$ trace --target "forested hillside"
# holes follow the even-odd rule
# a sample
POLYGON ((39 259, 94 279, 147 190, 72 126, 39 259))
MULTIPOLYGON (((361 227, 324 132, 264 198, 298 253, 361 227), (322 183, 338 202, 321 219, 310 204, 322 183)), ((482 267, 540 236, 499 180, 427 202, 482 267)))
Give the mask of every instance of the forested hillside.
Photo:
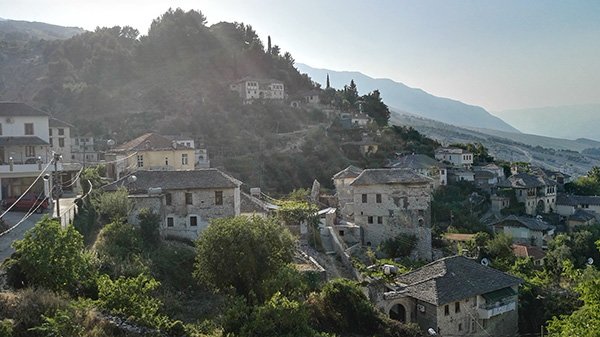
MULTIPOLYGON (((372 158, 363 158, 354 151, 346 151, 341 143, 361 140, 361 134, 347 135, 336 133, 333 138, 327 130, 334 118, 315 107, 292 108, 288 102, 270 103, 266 101, 244 106, 236 93, 229 90, 231 81, 248 76, 281 80, 285 86, 285 93, 291 98, 316 87, 309 77, 295 69, 293 55, 282 51, 276 41, 263 43, 249 24, 222 22, 208 26, 202 12, 171 9, 152 22, 147 36, 130 27, 97 28, 94 32, 85 32, 63 40, 41 40, 24 34, 0 51, 0 100, 26 102, 74 125, 73 134, 86 135, 123 142, 148 131, 191 136, 208 149, 212 165, 224 169, 251 186, 258 186, 274 192, 288 192, 295 188, 310 186, 314 178, 330 186, 332 175, 350 163, 362 166, 381 166, 387 154, 403 150, 409 139, 401 140, 411 131, 396 129, 384 134, 371 128, 369 137, 381 142, 385 151, 372 158)), ((379 128, 385 126, 390 113, 376 90, 359 98, 355 85, 350 91, 329 89, 324 97, 342 110, 356 112, 359 100, 380 115, 373 115, 379 128)))

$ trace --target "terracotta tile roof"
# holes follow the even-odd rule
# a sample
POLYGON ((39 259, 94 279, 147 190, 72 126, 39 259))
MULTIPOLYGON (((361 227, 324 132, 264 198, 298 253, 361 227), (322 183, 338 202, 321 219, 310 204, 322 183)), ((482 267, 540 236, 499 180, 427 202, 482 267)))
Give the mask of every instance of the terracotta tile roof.
POLYGON ((475 235, 476 234, 471 234, 451 233, 447 233, 443 235, 443 237, 444 239, 452 241, 468 241, 472 240, 475 235))
POLYGON ((539 247, 521 244, 513 244, 512 247, 513 252, 515 256, 520 257, 530 257, 534 259, 535 260, 539 260, 543 259, 546 255, 546 253, 539 247))
POLYGON ((176 143, 176 142, 164 136, 154 133, 147 133, 145 134, 118 146, 111 151, 116 152, 137 151, 154 150, 171 150, 175 149, 179 150, 184 149, 191 149, 191 147, 176 143))

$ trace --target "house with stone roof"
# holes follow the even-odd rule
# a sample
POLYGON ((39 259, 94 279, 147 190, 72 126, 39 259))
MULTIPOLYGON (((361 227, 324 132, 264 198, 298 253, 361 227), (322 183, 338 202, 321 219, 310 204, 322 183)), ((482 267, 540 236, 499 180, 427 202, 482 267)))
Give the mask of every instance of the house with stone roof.
POLYGON ((393 239, 401 235, 414 235, 417 239, 414 257, 431 261, 431 194, 433 187, 433 179, 419 174, 410 169, 365 169, 349 184, 353 198, 352 204, 354 224, 361 227, 361 241, 363 245, 376 247, 387 239, 393 239))
POLYGON ((496 222, 491 225, 495 233, 501 232, 512 237, 513 242, 527 244, 540 247, 545 247, 548 240, 554 235, 555 227, 542 220, 541 217, 536 218, 532 217, 522 216, 510 215, 496 222))
POLYGON ((348 218, 352 218, 354 214, 353 207, 354 197, 350 183, 362 173, 363 169, 350 165, 343 170, 337 173, 333 177, 333 181, 335 188, 335 197, 337 200, 340 211, 343 217, 348 218))
POLYGON ((147 208, 159 214, 162 221, 160 228, 161 235, 166 236, 195 240, 212 219, 226 217, 237 216, 241 214, 241 202, 240 181, 217 169, 197 169, 199 170, 175 171, 155 171, 139 170, 103 188, 107 191, 114 191, 120 187, 127 188, 134 209, 129 213, 128 223, 139 224, 138 215, 142 209, 147 208))
POLYGON ((497 185, 498 189, 510 190, 514 191, 517 201, 524 204, 526 214, 530 215, 534 215, 542 213, 551 213, 556 211, 557 183, 543 176, 538 176, 526 173, 519 173, 510 176, 506 180, 500 181, 497 185))
POLYGON ((108 176, 116 180, 129 173, 139 170, 189 170, 195 168, 196 151, 193 147, 188 145, 184 142, 179 142, 155 133, 147 133, 118 146, 106 153, 105 157, 107 161, 112 163, 107 165, 107 172, 108 176))
POLYGON ((441 336, 516 336, 518 332, 518 286, 524 281, 511 275, 481 264, 477 261, 461 256, 451 256, 437 260, 411 272, 395 277, 394 282, 385 284, 374 282, 369 286, 369 296, 379 310, 399 321, 417 323, 423 331, 432 331, 441 336))
POLYGON ((420 174, 434 179, 435 187, 447 185, 448 181, 447 169, 445 165, 434 159, 426 155, 414 153, 400 156, 385 166, 391 168, 409 168, 414 170, 420 174))
POLYGON ((556 213, 561 215, 567 217, 576 213, 579 209, 593 212, 600 215, 600 196, 586 196, 566 194, 560 194, 557 196, 556 207, 556 213))
POLYGON ((283 100, 285 97, 285 91, 283 82, 273 79, 268 79, 252 77, 245 77, 230 84, 230 90, 237 92, 239 96, 243 101, 245 103, 250 103, 255 100, 259 99, 272 100, 283 100))

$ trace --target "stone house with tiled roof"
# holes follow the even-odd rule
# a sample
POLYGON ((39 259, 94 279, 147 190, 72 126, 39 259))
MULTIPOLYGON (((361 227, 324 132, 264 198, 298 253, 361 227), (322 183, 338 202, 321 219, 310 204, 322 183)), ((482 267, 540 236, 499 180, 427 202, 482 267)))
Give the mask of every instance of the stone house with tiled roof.
POLYGON ((196 153, 194 148, 185 144, 176 141, 155 133, 147 133, 118 146, 110 150, 105 156, 107 162, 116 162, 107 165, 107 172, 108 176, 116 180, 126 174, 139 170, 189 170, 195 168, 195 163, 196 153))
POLYGON ((418 173, 434 179, 435 187, 443 186, 447 185, 448 181, 447 166, 426 155, 413 153, 401 156, 389 163, 386 167, 393 168, 409 168, 414 170, 418 173))
POLYGON ((523 216, 510 215, 492 224, 493 232, 501 232, 512 237, 514 243, 519 243, 528 244, 540 247, 545 247, 548 240, 554 235, 555 227, 538 218, 523 216))
POLYGON ((138 171, 105 187, 105 191, 113 191, 120 187, 125 187, 128 191, 133 204, 133 208, 127 221, 134 224, 140 223, 137 217, 142 208, 148 208, 159 214, 162 221, 160 231, 163 236, 169 236, 195 240, 201 231, 208 226, 211 219, 241 215, 241 196, 240 187, 242 183, 236 179, 217 169, 198 169, 200 170, 176 171, 138 171))
POLYGON ((376 307, 392 318, 400 321, 417 323, 423 331, 432 331, 441 336, 488 336, 501 337, 516 336, 518 332, 518 287, 522 280, 462 256, 451 256, 433 262, 413 271, 396 277, 393 283, 382 286, 375 284, 369 287, 369 294, 376 307))
POLYGON ((518 202, 524 203, 526 215, 534 215, 542 213, 552 213, 556 211, 557 183, 545 177, 524 173, 519 173, 510 176, 505 180, 499 182, 497 186, 500 189, 509 189, 514 191, 518 202))
POLYGON ((433 179, 419 174, 410 169, 365 169, 350 184, 353 197, 353 222, 361 228, 361 240, 363 245, 376 247, 387 239, 393 239, 400 235, 414 235, 417 239, 414 257, 426 260, 431 260, 431 194, 433 187, 433 179))

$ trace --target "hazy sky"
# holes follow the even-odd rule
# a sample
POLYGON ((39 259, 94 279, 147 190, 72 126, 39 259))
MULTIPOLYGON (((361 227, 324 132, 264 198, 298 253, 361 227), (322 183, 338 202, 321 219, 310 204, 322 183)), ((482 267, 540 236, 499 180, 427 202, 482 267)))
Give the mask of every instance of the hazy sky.
POLYGON ((98 26, 131 25, 146 33, 151 21, 170 7, 201 10, 207 17, 210 24, 222 21, 238 21, 251 24, 263 39, 270 34, 274 44, 291 53, 297 61, 319 68, 360 71, 370 76, 390 78, 435 94, 482 106, 492 111, 517 108, 592 103, 600 103, 600 0, 572 1, 481 0, 464 1, 334 0, 275 1, 231 0, 195 1, 133 0, 107 0, 99 1, 77 0, 0 0, 0 17, 82 27, 91 30, 98 26))

